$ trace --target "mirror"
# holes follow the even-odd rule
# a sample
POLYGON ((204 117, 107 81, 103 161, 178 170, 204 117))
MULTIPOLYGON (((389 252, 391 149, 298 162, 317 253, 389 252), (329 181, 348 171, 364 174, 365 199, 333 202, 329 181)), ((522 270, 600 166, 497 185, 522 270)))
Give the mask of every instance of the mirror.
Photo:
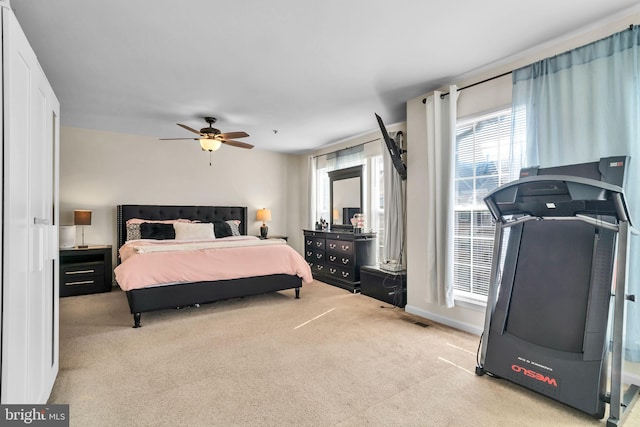
POLYGON ((353 230, 353 226, 350 221, 354 214, 363 212, 362 208, 363 204, 362 199, 363 188, 362 181, 362 165, 338 170, 329 172, 330 184, 330 207, 331 213, 330 228, 335 229, 340 229, 353 230))

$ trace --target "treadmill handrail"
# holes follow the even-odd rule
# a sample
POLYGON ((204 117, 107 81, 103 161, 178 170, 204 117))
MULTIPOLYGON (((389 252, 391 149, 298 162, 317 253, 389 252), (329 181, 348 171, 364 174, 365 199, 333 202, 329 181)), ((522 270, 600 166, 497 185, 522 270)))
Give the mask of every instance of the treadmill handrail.
POLYGON ((539 217, 528 215, 526 215, 511 219, 505 219, 502 228, 510 228, 519 224, 533 220, 538 221, 580 221, 589 224, 598 228, 601 228, 616 232, 619 232, 619 227, 617 224, 604 221, 585 215, 578 214, 574 216, 547 216, 539 217))
MULTIPOLYGON (((526 210, 513 211, 513 207, 517 202, 519 196, 531 199, 538 197, 548 197, 551 201, 555 195, 552 190, 559 190, 551 184, 561 182, 565 184, 572 201, 598 202, 599 201, 611 203, 615 209, 615 215, 619 221, 631 222, 628 209, 624 197, 624 191, 621 187, 604 182, 588 178, 565 175, 538 175, 518 179, 502 185, 488 193, 484 198, 485 203, 496 221, 505 222, 504 216, 531 214, 526 210), (545 194, 544 189, 540 189, 534 194, 520 195, 521 185, 550 183, 549 193, 545 194), (500 205, 512 208, 508 213, 503 213, 500 205), (597 194, 597 198, 587 197, 587 192, 592 196, 597 194)), ((605 215, 614 213, 610 212, 605 215)))

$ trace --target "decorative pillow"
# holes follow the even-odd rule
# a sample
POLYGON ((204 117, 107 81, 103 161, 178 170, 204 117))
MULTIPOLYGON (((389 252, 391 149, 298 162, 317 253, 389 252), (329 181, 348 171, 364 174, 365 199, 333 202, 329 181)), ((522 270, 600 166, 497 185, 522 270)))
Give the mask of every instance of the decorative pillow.
POLYGON ((213 223, 183 223, 180 222, 172 224, 175 230, 175 240, 215 240, 214 227, 213 223))
POLYGON ((214 227, 214 233, 216 238, 220 238, 232 236, 233 235, 231 227, 227 222, 215 222, 213 223, 214 227))
POLYGON ((141 238, 140 224, 128 224, 126 227, 127 234, 126 237, 126 241, 142 239, 141 238))
POLYGON ((240 220, 229 220, 225 221, 230 227, 233 236, 240 236, 241 234, 239 228, 239 226, 241 222, 240 220))
POLYGON ((139 225, 142 239, 153 239, 160 240, 171 239, 175 239, 176 235, 173 224, 157 223, 150 223, 146 222, 139 225))

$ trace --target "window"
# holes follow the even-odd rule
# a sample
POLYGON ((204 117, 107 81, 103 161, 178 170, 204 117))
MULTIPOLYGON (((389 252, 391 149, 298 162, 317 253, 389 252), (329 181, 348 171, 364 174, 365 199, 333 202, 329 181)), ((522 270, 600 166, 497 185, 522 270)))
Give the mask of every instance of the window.
POLYGON ((513 120, 510 108, 479 117, 459 122, 456 127, 455 172, 455 191, 454 214, 455 219, 454 238, 454 291, 456 299, 463 299, 480 302, 486 300, 489 287, 495 226, 491 215, 483 201, 484 196, 497 187, 517 178, 524 154, 524 137, 520 136, 519 130, 524 128, 524 113, 513 120), (512 126, 515 126, 514 143, 511 145, 512 126))
POLYGON ((370 182, 371 199, 370 208, 371 214, 370 216, 369 227, 376 231, 377 235, 377 259, 380 260, 384 258, 384 212, 384 163, 381 155, 371 156, 369 170, 371 171, 370 182))

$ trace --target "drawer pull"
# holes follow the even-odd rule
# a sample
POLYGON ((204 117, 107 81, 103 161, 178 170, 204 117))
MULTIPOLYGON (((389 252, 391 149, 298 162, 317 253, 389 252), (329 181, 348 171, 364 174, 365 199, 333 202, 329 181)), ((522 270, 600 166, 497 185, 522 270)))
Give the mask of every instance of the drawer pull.
POLYGON ((69 271, 65 272, 66 275, 83 274, 88 274, 93 273, 96 271, 93 269, 89 269, 91 270, 83 270, 69 271))
POLYGON ((322 241, 318 241, 317 243, 316 241, 316 246, 318 247, 322 246, 322 241))
POLYGON ((342 263, 346 265, 347 264, 348 264, 350 260, 347 258, 342 258, 342 263))
POLYGON ((317 253, 319 254, 316 254, 317 259, 321 259, 323 254, 321 253, 317 253))
POLYGON ((342 276, 345 278, 346 278, 351 274, 348 272, 342 272, 342 276))
POLYGON ((311 240, 307 240, 306 242, 307 246, 308 246, 312 245, 312 241, 311 240))
POLYGON ((331 249, 335 249, 337 245, 332 243, 330 244, 329 245, 331 249))
POLYGON ((318 270, 322 270, 324 267, 324 265, 317 265, 318 270))
POLYGON ((309 251, 307 251, 306 254, 308 257, 312 257, 311 256, 313 252, 309 251))
POLYGON ((331 274, 335 274, 337 270, 334 268, 330 268, 330 272, 331 274))
POLYGON ((332 255, 330 255, 330 261, 335 261, 337 257, 332 255))
POLYGON ((96 282, 92 280, 87 280, 85 281, 67 282, 66 281, 65 286, 80 285, 92 284, 96 282))
POLYGON ((345 251, 349 250, 350 246, 348 245, 341 245, 342 250, 345 251))

